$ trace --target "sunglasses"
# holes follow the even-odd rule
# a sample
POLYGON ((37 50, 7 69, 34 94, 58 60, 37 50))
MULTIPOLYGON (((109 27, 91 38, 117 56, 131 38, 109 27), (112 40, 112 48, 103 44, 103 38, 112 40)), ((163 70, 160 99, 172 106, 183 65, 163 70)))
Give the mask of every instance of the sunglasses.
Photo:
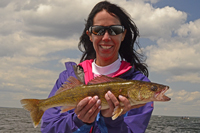
POLYGON ((124 26, 120 25, 105 26, 100 26, 94 25, 96 26, 92 26, 89 28, 89 32, 95 34, 93 35, 102 36, 104 35, 107 30, 108 32, 108 34, 112 36, 114 36, 124 32, 124 26))

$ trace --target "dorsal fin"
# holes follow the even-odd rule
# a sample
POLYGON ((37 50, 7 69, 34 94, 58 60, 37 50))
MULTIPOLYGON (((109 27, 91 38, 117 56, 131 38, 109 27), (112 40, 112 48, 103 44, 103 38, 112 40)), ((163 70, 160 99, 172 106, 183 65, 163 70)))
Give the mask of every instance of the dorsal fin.
POLYGON ((115 77, 113 78, 114 77, 110 77, 103 75, 101 75, 97 77, 96 78, 91 80, 91 81, 88 82, 88 85, 93 84, 103 83, 107 82, 120 81, 126 81, 124 79, 115 77))
POLYGON ((82 85, 83 83, 79 81, 79 80, 74 77, 70 76, 67 80, 70 82, 66 82, 56 91, 55 95, 56 95, 68 89, 74 88, 74 87, 82 85))

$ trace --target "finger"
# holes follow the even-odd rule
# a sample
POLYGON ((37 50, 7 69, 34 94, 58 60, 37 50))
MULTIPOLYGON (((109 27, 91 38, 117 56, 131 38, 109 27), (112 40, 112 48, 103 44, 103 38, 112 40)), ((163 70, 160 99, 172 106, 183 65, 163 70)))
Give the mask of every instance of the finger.
MULTIPOLYGON (((99 98, 96 103, 88 112, 89 113, 93 115, 93 113, 98 109, 96 108, 100 108, 101 102, 101 100, 99 98)), ((90 114, 89 118, 91 116, 90 114)))
POLYGON ((106 92, 105 96, 105 100, 106 99, 110 109, 114 109, 115 106, 114 105, 112 101, 106 92))
POLYGON ((119 99, 122 104, 126 107, 131 108, 130 101, 125 97, 121 95, 119 95, 119 99))
POLYGON ((90 109, 90 107, 91 109, 93 105, 94 106, 97 101, 98 97, 99 96, 94 96, 88 103, 84 108, 81 108, 83 109, 79 112, 78 117, 80 119, 84 119, 84 118, 86 114, 90 109))
POLYGON ((80 112, 88 103, 92 98, 93 97, 87 97, 83 99, 77 104, 77 105, 75 109, 75 112, 76 114, 80 112))
POLYGON ((111 100, 115 106, 115 107, 118 106, 119 106, 119 102, 117 98, 115 96, 111 91, 108 91, 107 94, 108 96, 111 100))
POLYGON ((125 97, 121 95, 119 95, 119 99, 122 104, 124 105, 122 114, 124 114, 131 109, 131 105, 129 100, 125 97))
POLYGON ((105 98, 109 107, 108 109, 101 110, 101 115, 105 117, 111 117, 114 110, 114 106, 115 107, 113 103, 109 97, 107 93, 105 94, 105 98))
POLYGON ((130 101, 125 97, 121 95, 119 95, 119 100, 125 105, 130 104, 130 101))
POLYGON ((88 103, 88 104, 84 109, 84 110, 89 111, 89 109, 90 109, 96 104, 98 100, 98 96, 94 96, 88 103))
POLYGON ((92 123, 95 119, 97 115, 100 110, 101 106, 100 107, 101 103, 100 99, 98 100, 97 100, 96 104, 90 108, 88 112, 87 111, 84 117, 84 118, 88 123, 92 123))
POLYGON ((98 107, 100 106, 101 102, 100 100, 97 100, 96 104, 93 105, 87 112, 85 116, 87 118, 91 117, 98 107))
POLYGON ((100 112, 101 108, 101 106, 98 106, 98 107, 90 118, 92 121, 93 119, 92 123, 96 118, 97 114, 100 112))

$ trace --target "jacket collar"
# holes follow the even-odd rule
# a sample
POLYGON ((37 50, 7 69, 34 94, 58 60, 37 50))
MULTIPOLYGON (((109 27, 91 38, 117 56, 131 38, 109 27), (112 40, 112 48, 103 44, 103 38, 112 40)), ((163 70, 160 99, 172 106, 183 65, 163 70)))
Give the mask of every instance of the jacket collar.
MULTIPOLYGON (((84 79, 85 77, 85 82, 86 84, 91 80, 94 78, 92 71, 92 65, 93 59, 89 60, 86 60, 80 63, 79 66, 81 66, 83 69, 85 74, 84 79)), ((121 65, 119 69, 116 73, 116 74, 111 77, 118 77, 123 74, 124 74, 132 68, 133 70, 133 68, 130 63, 129 63, 125 61, 121 61, 121 65)))

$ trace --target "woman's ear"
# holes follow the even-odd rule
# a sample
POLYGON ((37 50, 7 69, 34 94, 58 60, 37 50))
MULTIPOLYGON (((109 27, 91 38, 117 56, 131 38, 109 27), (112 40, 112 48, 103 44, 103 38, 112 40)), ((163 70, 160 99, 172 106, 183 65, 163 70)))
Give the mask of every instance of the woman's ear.
POLYGON ((123 33, 122 34, 122 42, 124 40, 127 30, 125 29, 123 33))
POLYGON ((86 33, 89 37, 91 42, 92 42, 92 35, 87 29, 86 33))

